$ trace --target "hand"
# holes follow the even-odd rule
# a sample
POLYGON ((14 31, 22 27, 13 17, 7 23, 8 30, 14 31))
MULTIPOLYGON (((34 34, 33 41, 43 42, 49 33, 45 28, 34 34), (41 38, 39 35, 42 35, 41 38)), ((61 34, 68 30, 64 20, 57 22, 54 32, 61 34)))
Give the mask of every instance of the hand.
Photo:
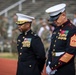
POLYGON ((55 74, 55 72, 58 70, 51 70, 51 67, 50 69, 49 64, 46 68, 46 72, 48 75, 55 74))
POLYGON ((53 72, 52 70, 50 74, 56 74, 54 73, 58 70, 53 70, 53 72))
POLYGON ((46 68, 46 73, 49 75, 50 75, 52 70, 50 69, 49 64, 46 68))

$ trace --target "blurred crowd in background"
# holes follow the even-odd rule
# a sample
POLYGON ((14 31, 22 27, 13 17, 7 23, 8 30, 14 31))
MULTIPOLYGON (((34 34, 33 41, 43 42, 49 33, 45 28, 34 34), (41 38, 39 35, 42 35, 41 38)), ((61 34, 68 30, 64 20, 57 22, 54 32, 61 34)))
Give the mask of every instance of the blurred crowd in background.
MULTIPOLYGON (((20 33, 17 28, 17 26, 15 22, 16 22, 17 18, 17 16, 15 14, 11 17, 13 18, 9 18, 2 16, 0 16, 0 52, 11 52, 16 53, 17 51, 16 45, 17 47, 16 40, 17 38, 20 33)), ((52 33, 55 27, 51 24, 53 23, 49 23, 49 19, 46 19, 41 17, 41 18, 33 20, 31 28, 36 34, 39 34, 37 35, 41 38, 45 48, 45 52, 47 52, 47 50, 48 50, 50 46, 52 33)), ((74 17, 73 20, 70 21, 76 26, 76 12, 73 17, 74 17)))

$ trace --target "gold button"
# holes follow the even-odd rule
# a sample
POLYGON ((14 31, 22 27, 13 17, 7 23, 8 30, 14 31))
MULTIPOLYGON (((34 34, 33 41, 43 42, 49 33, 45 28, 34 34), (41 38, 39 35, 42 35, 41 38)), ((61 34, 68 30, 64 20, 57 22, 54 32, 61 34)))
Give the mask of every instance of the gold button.
POLYGON ((63 24, 62 27, 64 26, 63 24))
POLYGON ((24 36, 23 39, 25 38, 24 36))
POLYGON ((52 52, 52 56, 55 56, 55 52, 52 52))
POLYGON ((32 65, 29 65, 30 68, 32 65))
POLYGON ((22 53, 19 54, 22 55, 22 53))
POLYGON ((22 47, 21 48, 22 50, 22 47))
POLYGON ((17 41, 20 42, 20 40, 17 41))
POLYGON ((55 51, 55 49, 52 50, 55 51))
POLYGON ((60 34, 59 31, 58 34, 60 34))
POLYGON ((55 66, 57 66, 56 64, 55 66))
POLYGON ((27 35, 27 33, 24 34, 27 35))
POLYGON ((60 64, 60 62, 57 63, 60 64))
POLYGON ((56 40, 55 41, 56 43, 56 40))
POLYGON ((30 33, 33 34, 33 32, 30 33))
POLYGON ((58 36, 55 37, 58 38, 58 36))
POLYGON ((54 46, 55 48, 55 45, 54 46))

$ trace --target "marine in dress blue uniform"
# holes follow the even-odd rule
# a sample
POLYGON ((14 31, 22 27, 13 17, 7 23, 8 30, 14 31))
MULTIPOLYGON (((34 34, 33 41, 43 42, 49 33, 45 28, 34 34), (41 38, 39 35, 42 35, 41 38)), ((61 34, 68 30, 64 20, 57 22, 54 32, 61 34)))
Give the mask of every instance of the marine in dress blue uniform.
POLYGON ((18 36, 17 41, 18 56, 18 60, 17 71, 16 75, 41 75, 41 73, 42 73, 45 62, 45 53, 43 44, 41 40, 37 34, 33 33, 30 27, 31 27, 31 23, 34 18, 34 17, 29 16, 22 14, 18 13, 16 14, 18 18, 18 21, 16 22, 18 26, 19 29, 22 33, 18 36), (24 29, 23 30, 21 29, 22 25, 24 29))
POLYGON ((52 36, 51 43, 50 47, 47 61, 46 66, 46 73, 49 75, 53 74, 54 75, 75 75, 75 69, 74 60, 76 52, 76 27, 71 23, 69 19, 67 19, 65 10, 66 4, 62 3, 63 4, 59 4, 54 6, 47 9, 46 12, 50 14, 50 21, 51 21, 56 24, 56 27, 54 31, 53 32, 52 36))

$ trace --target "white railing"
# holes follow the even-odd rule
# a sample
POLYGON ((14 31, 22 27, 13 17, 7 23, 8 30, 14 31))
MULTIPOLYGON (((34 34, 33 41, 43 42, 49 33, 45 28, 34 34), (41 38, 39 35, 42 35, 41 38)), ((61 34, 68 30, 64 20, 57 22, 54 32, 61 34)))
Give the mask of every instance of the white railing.
POLYGON ((37 0, 32 0, 32 3, 35 3, 36 1, 37 0))
POLYGON ((22 11, 22 3, 27 0, 21 0, 19 1, 7 8, 0 12, 0 15, 6 14, 5 15, 7 18, 8 14, 7 14, 9 10, 13 9, 14 8, 19 5, 19 9, 17 10, 22 11))

